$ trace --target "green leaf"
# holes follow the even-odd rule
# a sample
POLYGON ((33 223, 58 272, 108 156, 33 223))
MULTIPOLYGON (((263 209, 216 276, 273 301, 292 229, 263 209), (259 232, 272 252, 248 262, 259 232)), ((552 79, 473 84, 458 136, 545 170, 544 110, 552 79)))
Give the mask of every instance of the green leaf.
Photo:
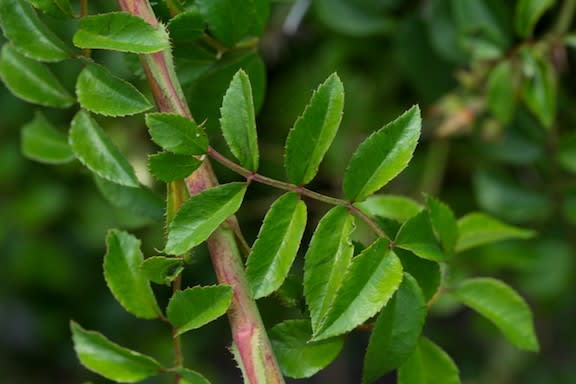
POLYGON ((449 255, 451 255, 453 251, 459 236, 457 222, 453 212, 447 205, 436 199, 431 196, 427 196, 427 202, 429 210, 429 217, 432 227, 444 250, 449 255))
POLYGON ((253 99, 251 85, 248 76, 243 70, 239 70, 234 76, 226 93, 224 96, 221 109, 221 128, 225 139, 232 152, 242 166, 252 171, 257 171, 259 163, 259 153, 253 99))
POLYGON ((76 46, 81 48, 102 49, 143 54, 148 54, 161 51, 170 47, 169 37, 165 31, 163 25, 159 24, 155 27, 149 24, 140 17, 132 15, 126 12, 114 12, 84 17, 80 19, 78 29, 73 37, 73 41, 76 46))
POLYGON ((74 14, 70 4, 68 0, 26 0, 31 4, 37 9, 42 11, 44 13, 57 18, 73 18, 74 14))
POLYGON ((432 224, 427 211, 423 211, 405 222, 400 229, 394 241, 397 247, 408 250, 420 257, 434 261, 444 261, 446 257, 439 245, 432 228, 432 224))
POLYGON ((522 37, 527 38, 532 35, 535 25, 544 13, 555 4, 555 0, 519 0, 516 5, 515 22, 516 32, 522 37))
POLYGON ((94 372, 116 382, 133 383, 141 381, 147 378, 155 376, 161 372, 162 368, 160 364, 152 358, 122 347, 108 339, 100 333, 86 330, 72 320, 70 324, 75 351, 80 361, 85 367, 94 372))
POLYGON ((398 221, 399 222, 403 222, 419 213, 422 209, 421 205, 412 199, 403 196, 395 195, 372 195, 362 202, 354 204, 363 211, 373 216, 377 216, 398 221))
POLYGON ((380 238, 358 256, 354 257, 345 275, 340 288, 319 329, 315 331, 313 340, 319 340, 345 333, 353 329, 376 314, 388 301, 399 286, 402 280, 402 266, 397 256, 389 248, 388 240, 380 238))
POLYGON ((420 110, 418 106, 414 106, 398 118, 370 136, 359 146, 349 163, 344 176, 343 185, 344 194, 349 200, 360 201, 380 189, 399 174, 408 164, 412 156, 420 135, 421 123, 420 110))
POLYGON ((395 251, 399 257, 402 263, 404 271, 414 277, 418 283, 425 297, 426 301, 428 301, 437 293, 441 280, 441 271, 439 263, 421 258, 416 256, 412 252, 396 248, 395 251))
POLYGON ((267 213, 262 226, 248 258, 246 274, 253 293, 256 299, 267 296, 277 290, 282 284, 285 279, 296 256, 305 227, 307 218, 306 207, 297 193, 290 192, 285 194, 274 202, 267 213))
POLYGON ((193 42, 198 39, 204 34, 205 24, 201 15, 197 9, 193 9, 179 14, 171 19, 168 25, 169 34, 172 42, 177 45, 178 44, 193 42))
POLYGON ((41 162, 52 164, 58 164, 70 162, 75 158, 68 144, 66 136, 57 131, 41 113, 37 112, 33 120, 22 127, 21 136, 21 145, 23 153, 27 158, 41 162))
POLYGON ((332 303, 341 284, 354 252, 354 248, 350 240, 350 236, 354 229, 354 218, 345 207, 338 206, 331 209, 320 221, 313 235, 305 257, 304 274, 304 294, 310 313, 313 330, 318 330, 332 303))
POLYGON ((177 335, 199 328, 225 314, 229 307, 232 299, 232 287, 225 285, 216 285, 218 286, 196 287, 188 288, 174 293, 167 306, 167 316, 171 324, 177 328, 177 335))
POLYGON ((525 80, 523 80, 522 95, 523 100, 527 107, 537 118, 545 128, 550 129, 554 123, 556 115, 557 93, 557 83, 555 69, 550 61, 536 53, 527 50, 523 50, 523 59, 525 80))
POLYGON ((363 383, 370 383, 387 373, 401 366, 415 349, 423 327, 426 314, 426 302, 419 286, 413 277, 405 273, 401 284, 392 298, 379 315, 371 335, 364 360, 363 383))
POLYGON ((97 186, 101 193, 109 203, 118 208, 125 209, 139 216, 145 217, 157 221, 162 220, 164 214, 165 204, 162 198, 156 193, 144 186, 134 187, 128 187, 114 183, 95 175, 94 179, 97 186))
POLYGON ((0 24, 7 39, 25 56, 34 60, 50 62, 60 61, 72 56, 70 49, 50 30, 46 26, 38 17, 32 6, 23 0, 2 0, 0 3, 0 24))
POLYGON ((205 190, 186 201, 177 213, 169 227, 168 239, 165 252, 169 254, 180 255, 186 252, 206 240, 218 226, 237 211, 241 204, 246 190, 246 183, 230 183, 205 190))
POLYGON ((270 13, 270 9, 269 0, 245 0, 241 1, 233 0, 196 0, 195 3, 208 25, 210 32, 219 40, 229 47, 248 36, 258 36, 262 34, 270 13))
POLYGON ((184 179, 201 166, 203 162, 190 155, 180 155, 168 152, 161 152, 149 156, 148 161, 148 167, 153 176, 162 181, 167 182, 184 179))
POLYGON ((576 173, 576 134, 568 134, 562 136, 559 138, 558 149, 556 153, 558 163, 566 170, 573 173, 576 173))
POLYGON ((205 377, 198 373, 185 368, 178 368, 174 371, 180 375, 180 384, 211 384, 205 377))
POLYGON ((319 165, 330 146, 335 136, 341 121, 344 104, 344 93, 343 84, 335 72, 316 89, 303 113, 296 121, 287 138, 285 152, 285 166, 288 178, 294 184, 301 185, 309 183, 317 174, 319 165))
POLYGON ((486 101, 489 109, 502 123, 509 123, 513 118, 515 110, 517 95, 517 88, 514 80, 515 74, 513 66, 509 59, 502 61, 493 68, 488 76, 487 91, 487 97, 486 101))
POLYGON ((377 35, 381 35, 394 30, 396 23, 393 15, 391 9, 395 1, 378 0, 374 1, 326 0, 316 0, 313 3, 317 15, 321 21, 333 30, 346 36, 365 37, 377 35))
POLYGON ((460 252, 474 247, 507 239, 527 239, 532 237, 536 234, 532 231, 509 225, 483 213, 471 213, 458 220, 459 236, 455 251, 460 252))
POLYGON ((191 120, 183 116, 172 113, 148 113, 145 118, 149 131, 153 141, 166 150, 177 154, 188 155, 198 155, 206 153, 208 146, 208 139, 202 128, 191 120))
POLYGON ((155 283, 167 285, 177 277, 184 269, 183 260, 179 258, 170 257, 154 256, 144 260, 140 267, 142 272, 147 279, 155 283))
POLYGON ((108 286, 114 296, 123 307, 129 312, 138 317, 148 319, 157 318, 160 313, 154 294, 146 277, 141 271, 140 266, 143 261, 143 257, 140 247, 141 242, 131 234, 114 229, 109 231, 106 239, 107 251, 104 258, 104 276, 108 286))
POLYGON ((82 70, 78 77, 76 84, 76 92, 79 102, 83 108, 92 112, 108 116, 125 116, 140 113, 152 108, 152 106, 145 96, 138 91, 133 85, 115 76, 104 67, 95 63, 87 63, 86 67, 82 70))
POLYGON ((344 342, 343 337, 338 337, 318 342, 309 342, 312 334, 310 322, 306 320, 288 320, 274 326, 269 332, 269 335, 274 353, 277 358, 283 374, 291 378, 306 378, 312 376, 332 362, 339 354, 342 349, 344 342))
POLYGON ((134 170, 130 164, 98 124, 91 117, 86 111, 81 110, 76 114, 71 123, 71 128, 69 134, 69 143, 75 155, 86 167, 99 176, 103 178, 118 184, 130 187, 139 187, 139 183, 136 177, 134 170))
POLYGON ((421 338, 417 347, 409 358, 400 368, 398 372, 398 384, 434 384, 438 383, 447 384, 461 384, 458 368, 447 353, 427 338, 421 338))
POLYGON ((18 53, 14 47, 10 44, 5 44, 2 49, 0 60, 0 76, 7 87, 13 94, 22 99, 32 103, 50 107, 61 108, 66 108, 70 106, 74 103, 74 99, 62 85, 52 72, 43 64, 25 57, 18 53))
POLYGON ((491 321, 498 327, 509 341, 518 348, 530 351, 539 351, 539 345, 535 333, 532 315, 528 306, 524 300, 511 288, 501 281, 490 278, 476 278, 467 280, 461 284, 453 291, 453 295, 463 303, 491 321))

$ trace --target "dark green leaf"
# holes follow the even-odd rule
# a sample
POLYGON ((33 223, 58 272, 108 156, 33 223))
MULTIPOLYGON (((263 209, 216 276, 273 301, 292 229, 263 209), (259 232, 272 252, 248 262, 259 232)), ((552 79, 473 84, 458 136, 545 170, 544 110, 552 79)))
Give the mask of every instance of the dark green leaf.
POLYGON ((460 252, 467 249, 486 244, 508 239, 525 239, 533 237, 536 234, 532 231, 509 225, 485 214, 481 213, 471 213, 461 218, 458 222, 459 232, 459 236, 455 251, 460 252))
POLYGON ((79 102, 83 108, 96 113, 108 116, 124 116, 140 113, 152 108, 150 102, 131 84, 113 75, 104 67, 95 63, 87 63, 86 67, 82 70, 78 77, 76 84, 76 92, 79 102))
POLYGON ((180 384, 211 384, 205 377, 198 373, 185 368, 177 368, 175 371, 179 374, 181 378, 180 380, 180 384))
POLYGON ((415 349, 423 327, 426 314, 426 302, 419 286, 413 277, 405 273, 401 284, 397 291, 379 315, 371 335, 364 361, 363 383, 370 383, 387 373, 399 367, 411 354, 415 349))
POLYGON ((332 304, 320 325, 319 329, 314 332, 313 340, 320 340, 346 333, 376 314, 388 301, 399 286, 402 280, 402 266, 398 258, 390 248, 387 240, 380 238, 358 256, 354 257, 345 275, 341 285, 332 304))
POLYGON ((421 123, 420 111, 418 106, 414 106, 398 118, 370 136, 359 146, 349 163, 344 176, 343 185, 344 194, 349 199, 355 201, 361 201, 376 191, 380 189, 399 174, 408 164, 412 156, 420 135, 421 123))
POLYGON ((37 104, 51 107, 62 108, 66 108, 70 106, 74 103, 74 99, 49 69, 43 64, 25 57, 18 53, 14 47, 10 44, 5 44, 2 49, 2 53, 0 59, 0 76, 7 87, 14 95, 26 101, 37 104))
POLYGON ((312 332, 310 322, 306 320, 288 320, 274 326, 269 332, 273 350, 277 358, 283 374, 292 378, 305 378, 310 377, 330 364, 338 355, 343 347, 344 341, 342 337, 338 337, 318 342, 309 342, 312 332))
POLYGON ((515 75, 512 63, 508 60, 504 60, 495 66, 491 71, 488 78, 487 89, 487 97, 486 101, 489 109, 502 123, 509 123, 514 115, 517 96, 517 89, 514 79, 515 75))
POLYGON ((576 134, 570 134, 564 136, 559 139, 559 146, 557 156, 558 161, 563 168, 572 173, 576 173, 576 134))
POLYGON ((412 252, 396 248, 395 251, 399 257, 402 263, 404 271, 415 278, 423 292, 426 301, 430 301, 437 292, 441 281, 441 271, 439 263, 421 258, 416 256, 412 252))
POLYGON ((537 53, 525 49, 522 55, 525 79, 523 80, 522 97, 524 102, 528 108, 537 118, 545 128, 550 129, 554 122, 556 117, 557 83, 555 70, 551 62, 546 58, 537 53))
POLYGON ((73 160, 74 156, 68 144, 66 136, 57 131, 41 113, 37 112, 34 119, 23 127, 21 133, 21 145, 23 154, 29 158, 41 162, 52 164, 66 163, 73 160))
POLYGON ((76 46, 82 48, 103 49, 144 54, 148 54, 168 49, 170 45, 168 34, 166 33, 162 24, 153 27, 140 17, 132 15, 126 12, 114 12, 84 17, 80 19, 78 29, 73 38, 73 41, 76 46))
POLYGON ((377 216, 403 222, 412 217, 422 210, 422 206, 414 200, 403 196, 395 195, 374 195, 368 197, 365 201, 354 204, 359 208, 365 212, 373 216, 377 216))
POLYGON ((74 14, 70 4, 68 0, 26 0, 36 8, 49 15, 58 18, 73 18, 74 14))
POLYGON ((234 76, 226 93, 223 98, 220 123, 224 137, 229 147, 242 166, 252 171, 257 171, 259 163, 259 153, 253 99, 251 85, 248 76, 243 70, 239 70, 234 76))
POLYGON ((392 31, 396 25, 396 23, 390 11, 393 6, 397 2, 393 0, 360 1, 340 0, 318 0, 313 3, 320 20, 332 29, 340 33, 351 36, 359 37, 363 37, 382 34, 392 31))
POLYGON ((51 31, 46 26, 38 17, 32 6, 24 0, 2 0, 0 3, 0 24, 7 39, 24 55, 34 60, 50 62, 59 61, 71 57, 72 54, 69 48, 51 31))
POLYGON ((446 384, 461 384, 458 368, 447 353, 427 338, 421 338, 417 347, 409 358, 400 368, 398 372, 398 384, 435 384, 439 383, 446 384))
POLYGON ((246 273, 254 295, 256 299, 267 296, 279 288, 285 279, 296 256, 306 224, 306 206, 300 199, 298 194, 290 192, 284 195, 274 202, 267 213, 257 239, 253 246, 248 260, 246 273))
POLYGON ((516 31, 521 37, 527 38, 531 36, 536 24, 541 17, 548 9, 554 5, 555 0, 519 0, 516 5, 515 23, 516 31))
POLYGON ((247 186, 243 183, 229 183, 217 187, 211 188, 191 197, 184 204, 178 212, 169 227, 168 239, 165 251, 169 254, 180 255, 186 252, 206 240, 211 234, 222 222, 235 213, 240 206, 247 186))
POLYGON ((458 286, 453 292, 454 296, 466 305, 473 309, 491 321, 501 330, 508 340, 518 348, 530 351, 538 351, 539 347, 535 333, 531 311, 525 301, 511 288, 501 281, 490 278, 476 278, 467 280, 458 286))
POLYGON ((140 267, 146 278, 154 283, 167 285, 177 277, 184 269, 183 260, 179 258, 170 257, 154 256, 144 260, 140 267))
POLYGON ((304 274, 304 293, 311 317, 312 328, 317 331, 336 296, 354 252, 354 248, 349 238, 354 228, 354 218, 345 207, 334 207, 320 220, 312 238, 305 257, 304 274))
POLYGON ((159 317, 160 313, 154 294, 146 277, 141 271, 140 266, 143 261, 143 257, 140 247, 140 240, 128 233, 117 230, 110 230, 106 238, 107 250, 104 259, 104 274, 107 284, 114 296, 123 307, 129 312, 138 317, 150 319, 159 317))
POLYGON ((445 252, 449 255, 451 255, 453 251, 459 236, 457 222, 453 212, 447 205, 436 199, 431 196, 427 196, 427 202, 429 209, 429 218, 433 228, 445 252))
POLYGON ((177 328, 177 335, 199 328, 225 314, 229 307, 232 299, 232 287, 224 285, 216 285, 218 286, 196 287, 188 288, 174 293, 167 306, 167 315, 170 323, 177 328))
POLYGON ((136 177, 134 170, 130 164, 98 124, 90 116, 86 111, 81 110, 77 113, 72 121, 69 136, 69 143, 75 155, 86 167, 99 176, 103 178, 118 184, 130 187, 139 187, 139 183, 136 177))
POLYGON ((408 250, 420 257, 435 261, 441 261, 446 258, 434 234, 428 211, 423 211, 405 222, 400 229, 394 241, 397 247, 408 250))
POLYGON ((74 344, 74 348, 81 363, 88 369, 116 382, 129 383, 134 383, 155 376, 161 372, 162 368, 158 362, 151 358, 134 351, 122 347, 112 342, 100 333, 92 331, 88 331, 84 329, 76 323, 72 321, 70 324, 74 344))
POLYGON ((201 15, 197 9, 193 9, 193 10, 181 13, 171 19, 168 24, 168 28, 171 40, 174 44, 178 44, 195 41, 204 34, 205 24, 201 15))
POLYGON ((172 113, 150 113, 146 115, 146 123, 153 141, 164 149, 174 153, 184 155, 203 154, 207 151, 208 145, 208 140, 202 128, 191 120, 183 116, 172 113))
POLYGON ((180 155, 168 152, 161 152, 149 156, 148 161, 148 167, 153 176, 162 181, 167 182, 184 179, 201 166, 202 162, 194 157, 189 155, 180 155))
POLYGON ((301 185, 309 183, 317 173, 319 165, 330 146, 335 136, 341 121, 344 104, 344 91, 342 82, 336 74, 332 74, 328 79, 317 88, 303 113, 295 123, 287 138, 285 152, 285 166, 288 178, 294 184, 301 185))

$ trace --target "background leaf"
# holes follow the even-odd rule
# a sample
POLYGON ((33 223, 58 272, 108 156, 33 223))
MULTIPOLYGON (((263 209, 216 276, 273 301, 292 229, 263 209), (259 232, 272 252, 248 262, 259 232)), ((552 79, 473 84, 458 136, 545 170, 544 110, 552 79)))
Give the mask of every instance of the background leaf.
POLYGON ((139 353, 122 347, 112 342, 101 334, 97 332, 85 330, 76 323, 72 321, 70 325, 76 353, 81 363, 87 368, 111 380, 127 383, 134 383, 159 374, 162 369, 161 365, 153 359, 139 353))
POLYGON ((510 342, 519 348, 530 351, 539 351, 538 341, 535 334, 533 321, 531 312, 528 306, 522 298, 511 288, 501 281, 490 278, 473 278, 465 281, 461 284, 453 291, 453 295, 459 300, 485 317, 495 324, 503 333, 510 342))
POLYGON ((203 154, 207 151, 208 145, 208 139, 201 127, 191 120, 183 116, 172 113, 150 113, 146 115, 146 123, 153 141, 164 149, 177 154, 188 155, 198 155, 203 154))
POLYGON ((21 140, 22 151, 25 156, 31 159, 42 162, 52 164, 58 164, 70 162, 75 158, 68 144, 66 136, 57 131, 41 113, 37 112, 33 120, 22 127, 21 140))
POLYGON ((104 257, 104 276, 109 287, 114 296, 123 307, 129 312, 138 317, 150 319, 157 318, 160 313, 154 294, 147 279, 141 271, 140 266, 143 261, 143 257, 140 247, 140 240, 128 233, 117 230, 109 230, 106 240, 107 251, 104 257))
POLYGON ((175 370, 181 376, 180 384, 211 384, 205 377, 198 373, 194 371, 184 368, 179 368, 175 370))
POLYGON ((172 42, 177 45, 182 43, 195 41, 203 35, 205 28, 205 24, 202 16, 197 9, 192 9, 192 10, 178 14, 169 21, 168 26, 169 34, 172 42))
POLYGON ((155 257, 146 258, 142 263, 140 267, 142 272, 146 277, 149 280, 155 283, 167 285, 177 277, 184 269, 183 260, 179 258, 170 257, 154 256, 155 257))
POLYGON ((417 347, 409 358, 400 368, 398 374, 398 384, 432 384, 440 382, 444 384, 460 384, 459 372, 457 367, 448 354, 433 342, 426 338, 421 338, 417 347))
POLYGON ((503 123, 509 123, 514 115, 517 97, 517 91, 514 77, 515 73, 512 63, 508 60, 505 60, 496 65, 490 72, 488 76, 487 91, 487 104, 490 111, 503 123))
POLYGON ((300 185, 309 183, 317 173, 319 165, 330 146, 335 136, 341 121, 344 104, 344 93, 343 84, 335 72, 316 89, 303 113, 295 123, 287 138, 285 152, 285 166, 289 182, 300 185))
POLYGON ((420 135, 421 123, 420 111, 418 106, 414 106, 398 118, 370 136, 359 146, 349 163, 344 176, 343 188, 346 198, 353 201, 362 201, 371 194, 380 189, 396 176, 408 165, 418 141, 420 135))
POLYGON ((557 101, 557 83, 555 70, 552 63, 538 53, 525 49, 522 52, 525 79, 523 80, 522 95, 523 100, 527 107, 538 119, 544 127, 550 129, 554 122, 556 117, 557 101))
POLYGON ((516 7, 515 22, 516 32, 522 37, 527 38, 532 35, 535 25, 544 13, 547 10, 555 4, 555 0, 518 0, 516 7))
POLYGON ((69 0, 29 0, 27 1, 37 9, 53 17, 58 18, 73 18, 74 16, 69 0))
POLYGON ((189 155, 180 155, 168 152, 161 152, 149 156, 148 161, 148 167, 153 176, 162 181, 167 182, 184 179, 201 166, 202 162, 194 157, 189 155))
POLYGON ((306 225, 306 206, 301 200, 297 193, 290 192, 285 194, 273 203, 265 217, 262 226, 248 258, 246 273, 254 295, 256 299, 267 296, 279 288, 285 279, 296 256, 306 225))

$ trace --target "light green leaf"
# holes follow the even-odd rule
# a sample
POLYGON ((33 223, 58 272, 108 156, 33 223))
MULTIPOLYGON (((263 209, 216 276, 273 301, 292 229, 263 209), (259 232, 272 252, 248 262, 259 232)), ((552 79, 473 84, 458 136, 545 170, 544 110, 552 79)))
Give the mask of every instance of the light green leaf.
POLYGON ((201 15, 197 9, 193 9, 189 11, 180 13, 169 21, 168 26, 169 34, 172 42, 177 45, 183 43, 188 43, 193 42, 198 39, 204 34, 205 24, 201 15))
POLYGON ((141 242, 131 234, 114 229, 109 231, 106 239, 107 251, 104 258, 104 276, 108 286, 114 296, 123 307, 129 312, 138 317, 150 319, 159 317, 160 312, 154 294, 147 279, 140 269, 143 260, 143 256, 140 247, 141 242))
POLYGON ((516 5, 515 22, 516 32, 522 37, 527 38, 531 36, 535 26, 538 21, 545 12, 555 4, 555 0, 519 0, 516 5))
POLYGON ((350 236, 354 229, 354 218, 345 207, 338 206, 331 209, 320 221, 314 233, 305 257, 304 274, 304 294, 310 313, 313 330, 317 331, 336 296, 352 257, 354 248, 350 240, 350 236))
POLYGON ((522 98, 528 109, 532 112, 545 128, 550 129, 554 123, 556 115, 557 93, 557 82, 555 70, 551 62, 546 58, 537 53, 525 49, 522 56, 524 67, 524 77, 522 91, 522 98))
POLYGON ((229 307, 232 299, 232 287, 225 285, 216 285, 218 286, 196 287, 188 288, 174 293, 167 306, 167 316, 171 324, 177 328, 177 335, 199 328, 225 314, 229 307))
POLYGON ((221 109, 221 128, 225 139, 229 147, 242 166, 252 171, 257 171, 259 163, 259 153, 253 99, 251 85, 248 76, 243 70, 239 70, 234 76, 226 93, 224 96, 221 109))
POLYGON ((86 167, 99 176, 103 178, 118 184, 130 187, 139 187, 139 183, 136 177, 134 170, 130 164, 98 124, 91 117, 86 111, 81 110, 76 114, 71 123, 71 128, 69 134, 69 143, 75 155, 86 167))
POLYGON ((208 189, 191 197, 180 209, 169 226, 168 239, 165 252, 169 254, 180 255, 188 251, 206 240, 218 226, 237 211, 241 204, 246 190, 246 184, 242 183, 230 183, 208 189))
POLYGON ((178 368, 174 371, 179 374, 181 378, 180 380, 180 384, 211 384, 205 377, 198 373, 185 368, 178 368))
POLYGON ((508 340, 518 348, 530 351, 539 351, 539 345, 535 333, 532 314, 526 302, 511 288, 501 281, 490 278, 473 278, 465 281, 461 284, 453 291, 453 295, 463 303, 491 321, 499 328, 508 340))
POLYGON ((86 67, 82 70, 78 77, 76 84, 76 92, 79 102, 83 108, 96 113, 108 116, 122 116, 131 115, 143 112, 153 107, 145 96, 138 91, 133 85, 115 76, 104 67, 95 63, 87 63, 86 67))
POLYGON ((397 247, 408 250, 420 257, 434 261, 443 261, 446 257, 439 245, 438 241, 435 237, 429 215, 427 211, 423 211, 406 221, 399 230, 394 241, 397 247))
POLYGON ((405 273, 401 285, 379 315, 371 335, 364 360, 363 383, 370 383, 387 373, 401 366, 415 349, 423 327, 426 314, 426 302, 419 286, 413 277, 405 273))
POLYGON ((153 176, 162 181, 167 182, 184 179, 201 166, 203 162, 190 155, 180 155, 168 152, 161 152, 149 156, 148 161, 148 167, 153 176))
POLYGON ((404 271, 414 277, 418 283, 425 297, 426 301, 428 301, 437 293, 441 280, 441 271, 439 263, 421 258, 409 251, 403 250, 399 248, 395 248, 395 252, 399 257, 402 263, 404 271))
POLYGON ((215 37, 229 47, 248 36, 258 36, 262 34, 270 13, 270 9, 269 0, 245 0, 241 1, 233 0, 196 0, 195 3, 208 25, 209 29, 215 37))
POLYGON ((75 158, 68 144, 66 136, 57 131, 41 113, 37 112, 34 119, 23 127, 21 133, 21 145, 23 154, 30 159, 51 164, 58 164, 70 162, 75 158))
POLYGON ((444 250, 448 256, 452 254, 459 236, 458 229, 458 225, 454 214, 449 206, 431 196, 427 196, 427 203, 429 211, 429 217, 432 227, 444 250))
POLYGON ((164 149, 177 154, 188 155, 198 155, 206 153, 208 146, 208 139, 203 129, 191 120, 183 116, 172 113, 148 113, 145 119, 151 136, 153 141, 164 149))
POLYGON ((344 104, 344 93, 343 84, 335 72, 316 89, 303 113, 296 121, 287 138, 285 152, 285 166, 288 178, 293 184, 301 185, 309 183, 317 174, 319 165, 330 146, 335 136, 341 121, 344 104))
POLYGON ((403 222, 419 213, 423 208, 421 205, 412 199, 403 196, 395 195, 372 195, 362 202, 354 204, 363 211, 373 216, 377 216, 398 221, 399 222, 403 222))
POLYGON ((390 248, 387 240, 380 238, 358 256, 354 257, 346 273, 334 300, 319 328, 314 334, 313 340, 320 340, 346 333, 376 314, 388 301, 399 286, 402 280, 402 266, 398 258, 390 248))
POLYGON ((514 115, 517 96, 517 85, 514 80, 515 75, 511 60, 503 60, 493 68, 488 76, 487 91, 487 97, 486 101, 489 109, 502 123, 509 123, 514 115))
POLYGON ((267 296, 279 288, 285 279, 296 256, 305 227, 307 218, 306 211, 306 206, 300 199, 298 194, 293 192, 285 194, 272 204, 265 218, 262 226, 248 258, 246 274, 253 293, 256 299, 267 296))
POLYGON ((78 29, 73 37, 73 41, 76 46, 81 48, 102 49, 143 54, 148 54, 168 49, 170 46, 169 37, 161 23, 154 27, 140 17, 132 15, 126 12, 113 12, 109 13, 83 17, 80 19, 78 29))
POLYGON ((435 384, 439 383, 446 384, 461 384, 458 368, 447 353, 434 343, 426 338, 421 338, 417 347, 409 358, 400 368, 398 372, 398 384, 435 384))
POLYGON ((183 260, 179 258, 170 257, 154 256, 144 260, 140 267, 142 272, 147 279, 155 283, 167 285, 177 277, 184 269, 183 260))
POLYGON ((18 53, 14 47, 10 44, 5 44, 2 49, 0 60, 0 76, 7 87, 13 94, 22 99, 29 102, 40 105, 58 108, 66 108, 70 106, 74 103, 74 99, 62 85, 52 72, 43 64, 25 57, 18 53))
POLYGON ((456 246, 456 251, 460 252, 474 247, 507 239, 527 239, 532 237, 536 234, 532 231, 509 225, 483 213, 471 213, 458 220, 459 234, 460 234, 456 246))
POLYGON ((74 14, 69 1, 67 0, 26 0, 31 4, 37 9, 51 16, 58 18, 73 18, 74 14))
POLYGON ((420 135, 421 123, 420 110, 418 106, 414 106, 398 118, 370 136, 359 146, 349 163, 344 176, 343 185, 344 194, 349 199, 355 201, 361 201, 376 191, 380 189, 399 174, 408 164, 411 159, 420 135))
POLYGON ((332 362, 339 354, 342 349, 344 342, 343 338, 339 337, 317 342, 309 342, 312 332, 310 322, 306 320, 288 320, 274 326, 269 332, 270 337, 274 353, 277 358, 283 374, 291 378, 306 378, 312 376, 332 362))
POLYGON ((108 339, 100 333, 86 330, 76 323, 71 320, 70 324, 75 351, 81 363, 90 370, 103 376, 108 379, 124 383, 133 383, 141 381, 147 378, 155 376, 161 372, 162 368, 160 364, 152 358, 122 347, 108 339))
POLYGON ((72 56, 70 49, 39 19, 32 6, 24 0, 2 0, 0 3, 0 24, 7 39, 25 56, 35 60, 50 62, 60 61, 72 56))

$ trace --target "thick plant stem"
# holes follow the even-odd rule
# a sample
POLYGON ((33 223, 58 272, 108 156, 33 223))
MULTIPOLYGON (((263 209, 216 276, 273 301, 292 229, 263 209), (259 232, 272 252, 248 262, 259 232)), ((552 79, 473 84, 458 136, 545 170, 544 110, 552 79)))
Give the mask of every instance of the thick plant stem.
MULTIPOLYGON (((243 264, 237 247, 234 231, 225 225, 215 231, 207 241, 215 271, 219 282, 233 287, 233 298, 228 315, 239 362, 245 376, 245 382, 252 384, 278 384, 284 381, 249 286, 247 282, 243 264)), ((175 74, 170 50, 147 55, 141 55, 141 60, 158 109, 162 112, 177 113, 192 119, 192 117, 175 74)), ((186 185, 191 196, 218 184, 207 158, 201 167, 186 179, 186 185)), ((147 0, 118 0, 122 9, 142 18, 155 27, 159 24, 147 0)))

